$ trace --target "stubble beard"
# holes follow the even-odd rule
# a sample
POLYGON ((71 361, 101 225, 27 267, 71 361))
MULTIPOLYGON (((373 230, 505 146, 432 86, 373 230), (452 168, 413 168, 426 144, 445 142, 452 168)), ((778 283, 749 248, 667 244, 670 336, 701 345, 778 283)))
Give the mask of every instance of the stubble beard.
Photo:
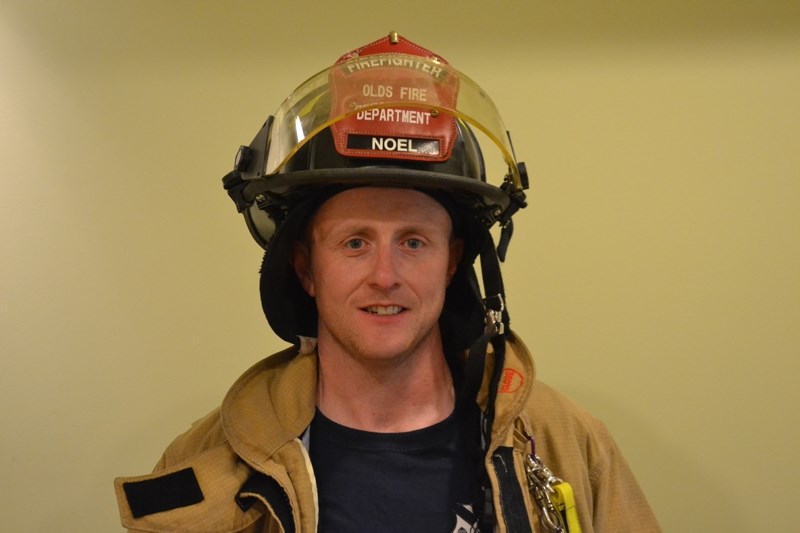
POLYGON ((426 354, 443 354, 442 343, 438 322, 433 324, 420 336, 403 345, 392 346, 393 341, 390 335, 387 339, 373 338, 368 338, 356 332, 346 332, 338 335, 320 323, 319 330, 318 348, 321 359, 333 358, 338 360, 334 364, 356 365, 374 372, 379 372, 400 369, 408 365, 412 365, 426 354))

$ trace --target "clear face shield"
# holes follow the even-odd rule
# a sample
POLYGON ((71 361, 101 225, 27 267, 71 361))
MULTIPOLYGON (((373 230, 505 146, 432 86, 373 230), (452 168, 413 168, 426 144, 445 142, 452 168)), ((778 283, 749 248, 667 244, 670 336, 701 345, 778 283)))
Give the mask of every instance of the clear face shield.
POLYGON ((487 169, 487 178, 498 176, 520 190, 525 188, 507 132, 494 104, 485 92, 471 79, 451 66, 436 59, 398 53, 384 53, 359 57, 341 62, 313 76, 297 88, 282 104, 275 114, 268 131, 268 149, 260 174, 265 177, 279 172, 307 141, 328 127, 332 129, 337 150, 342 156, 436 162, 447 160, 456 134, 455 121, 459 120, 468 125, 479 139, 487 169))

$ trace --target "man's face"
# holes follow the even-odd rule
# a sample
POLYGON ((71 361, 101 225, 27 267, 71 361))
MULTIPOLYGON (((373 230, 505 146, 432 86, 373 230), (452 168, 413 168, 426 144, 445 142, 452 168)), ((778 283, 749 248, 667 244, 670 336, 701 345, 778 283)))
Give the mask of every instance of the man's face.
POLYGON ((309 223, 307 244, 297 244, 293 256, 294 266, 303 288, 315 299, 319 314, 318 336, 321 350, 340 350, 343 354, 366 361, 387 361, 441 348, 438 325, 447 286, 455 271, 461 255, 461 241, 452 239, 452 223, 447 211, 430 196, 414 190, 385 188, 356 188, 337 194, 322 205, 309 223))

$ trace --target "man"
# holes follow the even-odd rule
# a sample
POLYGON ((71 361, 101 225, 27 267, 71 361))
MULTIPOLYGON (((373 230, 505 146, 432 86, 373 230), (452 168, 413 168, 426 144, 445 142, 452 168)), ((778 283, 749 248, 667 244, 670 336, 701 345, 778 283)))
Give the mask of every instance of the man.
POLYGON ((220 407, 170 444, 153 474, 115 482, 123 525, 136 531, 303 531, 565 531, 654 532, 659 528, 627 465, 603 425, 542 383, 534 382, 533 360, 524 345, 510 330, 498 260, 506 254, 515 212, 525 206, 525 166, 517 162, 493 104, 477 85, 433 53, 393 33, 350 53, 299 87, 267 121, 249 146, 243 146, 224 184, 257 242, 266 249, 260 287, 265 314, 274 331, 294 346, 255 365, 234 384, 220 407), (503 159, 502 185, 489 185, 482 152, 496 149, 503 159), (488 230, 496 223, 503 229, 496 247, 488 230), (480 255, 482 284, 478 283, 472 264, 480 255), (476 132, 486 133, 483 146, 476 132))

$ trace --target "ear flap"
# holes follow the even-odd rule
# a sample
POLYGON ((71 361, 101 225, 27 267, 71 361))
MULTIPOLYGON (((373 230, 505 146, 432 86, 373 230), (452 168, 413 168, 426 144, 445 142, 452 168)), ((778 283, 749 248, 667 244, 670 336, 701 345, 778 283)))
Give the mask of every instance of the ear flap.
POLYGON ((464 252, 464 240, 456 237, 450 245, 450 255, 447 275, 448 285, 451 283, 457 269, 462 260, 464 252))
POLYGON ((316 337, 318 316, 314 298, 309 294, 299 280, 294 264, 295 244, 302 241, 302 233, 308 221, 316 210, 328 196, 324 195, 316 195, 293 206, 286 218, 279 226, 265 253, 260 272, 260 291, 262 307, 270 326, 277 335, 288 342, 295 344, 299 343, 298 336, 316 337))
POLYGON ((444 307, 439 321, 445 352, 460 352, 467 349, 475 339, 481 336, 484 326, 484 317, 482 300, 477 292, 478 282, 473 267, 462 263, 459 267, 447 289, 444 307))

